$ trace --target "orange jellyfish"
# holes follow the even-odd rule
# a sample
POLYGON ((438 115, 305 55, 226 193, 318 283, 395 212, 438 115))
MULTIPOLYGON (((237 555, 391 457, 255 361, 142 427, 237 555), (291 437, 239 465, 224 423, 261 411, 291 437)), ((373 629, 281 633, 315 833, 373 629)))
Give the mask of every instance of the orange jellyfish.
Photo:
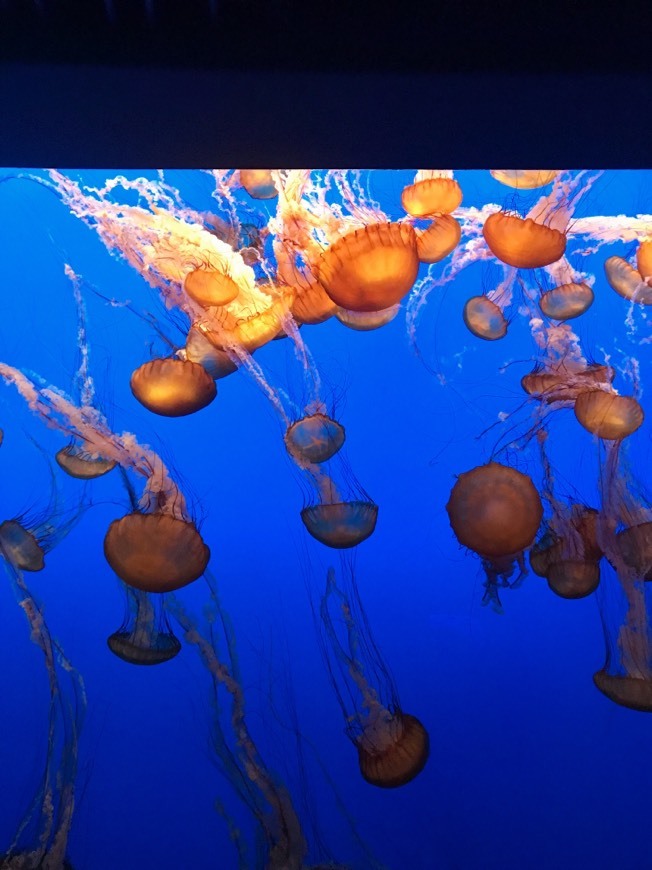
POLYGON ((179 417, 197 412, 212 402, 218 393, 214 379, 201 364, 187 360, 169 358, 167 359, 154 359, 142 365, 132 373, 130 384, 133 395, 147 409, 162 416, 179 417))
MULTIPOLYGON (((612 256, 605 261, 604 267, 607 280, 614 291, 624 298, 641 305, 652 305, 652 288, 643 278, 640 272, 633 268, 627 261, 620 257, 612 256)), ((644 268, 649 268, 644 260, 644 268)))
POLYGON ((600 364, 576 363, 562 359, 555 365, 547 369, 540 366, 521 378, 521 386, 527 394, 548 404, 557 403, 574 403, 581 393, 592 390, 601 385, 609 385, 614 380, 615 371, 612 367, 600 364))
POLYGON ((508 324, 499 306, 484 295, 470 298, 465 304, 463 312, 463 320, 470 332, 477 337, 487 340, 498 340, 506 335, 508 324))
POLYGON ((483 236, 489 248, 496 258, 511 266, 522 269, 531 269, 546 266, 558 260, 563 256, 566 246, 566 237, 564 233, 528 218, 502 212, 495 212, 487 218, 483 226, 483 236))
POLYGON ((334 568, 328 570, 326 588, 320 604, 321 630, 319 634, 323 653, 346 724, 346 734, 357 749, 360 773, 369 784, 382 788, 396 788, 406 785, 424 769, 429 756, 429 735, 423 724, 414 716, 402 710, 397 691, 372 635, 359 595, 351 567, 346 571, 347 581, 344 590, 338 586, 334 568))
POLYGON ((593 389, 581 393, 575 400, 574 408, 576 416, 581 425, 591 433, 604 440, 621 440, 634 432, 642 425, 644 417, 643 409, 635 398, 628 396, 620 396, 614 391, 609 392, 598 389, 593 389))
POLYGON ((491 603, 496 609, 500 608, 498 586, 515 586, 526 573, 523 552, 532 545, 543 515, 543 508, 539 494, 528 476, 510 467, 494 462, 490 462, 459 475, 446 506, 451 526, 460 544, 480 555, 487 576, 483 604, 491 603), (517 564, 520 570, 517 580, 509 582, 517 564))
POLYGON ((107 561, 125 583, 146 592, 165 592, 185 586, 200 577, 208 563, 210 553, 188 512, 184 496, 158 455, 148 447, 140 445, 131 433, 115 434, 97 409, 77 406, 60 392, 53 389, 38 387, 20 371, 0 362, 0 377, 16 387, 31 409, 49 426, 77 437, 88 452, 99 454, 145 478, 145 487, 136 510, 111 523, 105 537, 104 550, 107 561))
POLYGON ((434 218, 428 227, 416 230, 417 236, 417 252, 420 262, 428 264, 434 264, 446 258, 459 244, 461 237, 461 226, 451 215, 443 214, 434 218))
POLYGON ((545 577, 551 590, 562 598, 573 599, 586 597, 597 589, 600 579, 600 562, 602 551, 597 542, 597 532, 598 512, 583 505, 574 504, 566 514, 555 516, 553 528, 548 528, 543 536, 532 548, 529 555, 530 565, 533 571, 540 576, 545 577))
POLYGON ((330 459, 343 445, 345 438, 345 431, 343 426, 335 420, 322 413, 314 413, 298 420, 288 427, 285 436, 286 447, 291 456, 296 457, 301 461, 312 463, 323 463, 330 459))
POLYGON ((410 291, 417 277, 419 262, 415 230, 408 224, 404 223, 369 224, 369 225, 344 235, 324 251, 318 270, 319 280, 332 300, 342 308, 354 311, 379 311, 397 304, 410 291))
POLYGON ((261 169, 241 169, 239 172, 239 179, 242 186, 252 198, 261 200, 274 198, 278 195, 278 191, 275 185, 271 170, 261 169))
POLYGON ((545 186, 552 182, 559 174, 558 170, 536 170, 530 169, 520 170, 489 170, 492 177, 504 185, 521 190, 530 190, 545 186))
POLYGON ((29 623, 31 640, 39 647, 44 657, 50 695, 45 769, 38 789, 11 843, 0 857, 0 865, 4 868, 70 868, 66 853, 74 812, 79 740, 86 709, 86 697, 83 679, 66 656, 59 642, 53 638, 45 621, 43 608, 30 592, 24 577, 24 571, 41 571, 44 567, 45 554, 65 536, 79 516, 79 511, 73 518, 53 517, 35 524, 24 518, 4 521, 0 525, 0 558, 12 583, 17 600, 29 623))
POLYGON ((405 211, 413 217, 425 217, 435 215, 446 215, 454 211, 460 206, 463 196, 459 183, 452 177, 452 173, 447 171, 427 170, 420 170, 416 175, 414 183, 404 188, 401 195, 401 203, 405 211))
POLYGON ((371 331, 382 327, 393 321, 396 317, 400 309, 400 305, 397 304, 381 311, 369 312, 363 312, 351 311, 340 308, 336 310, 335 315, 336 319, 345 326, 356 331, 371 331))

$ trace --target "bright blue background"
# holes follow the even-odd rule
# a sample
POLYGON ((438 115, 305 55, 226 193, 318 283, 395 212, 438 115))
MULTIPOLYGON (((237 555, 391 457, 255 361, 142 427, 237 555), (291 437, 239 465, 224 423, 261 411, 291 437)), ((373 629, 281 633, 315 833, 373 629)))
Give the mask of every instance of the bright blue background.
MULTIPOLYGON (((306 584, 321 592, 328 564, 339 566, 339 557, 309 539, 299 518, 303 498, 272 409, 243 373, 221 380, 217 401, 191 418, 154 418, 131 397, 129 373, 149 357, 154 335, 146 323, 86 292, 92 369, 103 406, 115 431, 133 431, 171 463, 203 524, 223 602, 234 623, 251 727, 267 764, 287 780, 300 810, 307 801, 333 857, 359 868, 369 867, 310 750, 306 748, 307 793, 300 795, 290 705, 295 705, 300 729, 315 746, 349 812, 379 862, 393 869, 645 867, 652 844, 648 803, 652 760, 651 719, 608 703, 593 686, 591 676, 604 662, 604 644, 596 599, 563 602, 532 574, 518 590, 504 592, 502 617, 480 606, 483 575, 477 559, 457 546, 444 508, 456 475, 486 460, 501 430, 476 438, 506 410, 527 421, 519 379, 532 368, 534 345, 515 303, 508 337, 493 344, 474 339, 461 322, 464 300, 488 288, 495 273, 477 264, 429 300, 417 336, 426 361, 446 375, 445 387, 421 364, 407 343, 404 313, 382 330, 363 334, 332 321, 301 330, 334 397, 337 415, 347 429, 347 456, 358 479, 380 507, 377 530, 356 554, 355 573, 369 621, 395 678, 403 708, 421 718, 431 734, 431 758, 424 772, 404 789, 383 792, 363 782, 316 644, 306 584)), ((68 852, 76 869, 237 867, 225 824, 212 807, 218 795, 247 834, 252 824, 210 759, 209 681, 193 647, 159 668, 130 667, 110 654, 105 639, 123 620, 123 591, 101 554, 107 524, 127 509, 116 472, 87 488, 94 503, 71 534, 49 554, 44 572, 26 577, 56 637, 84 677, 90 702, 81 747, 78 803, 68 852)), ((49 192, 23 180, 0 185, 0 245, 3 255, 0 358, 69 391, 76 364, 76 313, 64 261, 102 293, 154 313, 173 337, 162 307, 135 272, 109 255, 98 239, 49 192)), ((7 582, 0 585, 0 692, 3 710, 0 744, 0 844, 8 843, 38 783, 44 761, 48 691, 42 660, 7 582)), ((66 442, 31 416, 13 388, 0 387, 2 519, 45 508, 49 500, 48 466, 26 433, 52 454, 66 442)), ((640 359, 643 387, 647 385, 649 327, 640 311, 635 313, 636 334, 629 336, 624 323, 629 308, 606 284, 601 266, 608 253, 630 254, 634 247, 616 243, 586 263, 597 276, 595 305, 576 325, 584 347, 599 362, 607 352, 618 367, 629 354, 640 359)), ((550 450, 562 490, 575 488, 594 505, 598 468, 596 444, 566 410, 550 422, 550 450)), ((607 172, 579 205, 578 215, 649 212, 650 173, 607 172)), ((510 193, 484 172, 457 172, 467 206, 506 201, 510 193)), ((400 217, 400 191, 413 172, 372 172, 370 189, 388 213, 400 217)), ((166 174, 194 207, 210 208, 210 182, 198 172, 166 174)), ((294 360, 287 342, 275 342, 256 354, 280 386, 294 360)), ((651 456, 648 425, 630 439, 632 467, 645 484, 651 456)), ((82 485, 58 473, 61 498, 70 508, 79 502, 82 485)), ((201 581, 179 595, 189 608, 200 609, 206 595, 201 581)), ((540 483, 537 452, 510 457, 540 483)), ((72 175, 94 185, 116 172, 84 171, 72 175)), ((631 393, 631 385, 619 375, 618 389, 631 393)))

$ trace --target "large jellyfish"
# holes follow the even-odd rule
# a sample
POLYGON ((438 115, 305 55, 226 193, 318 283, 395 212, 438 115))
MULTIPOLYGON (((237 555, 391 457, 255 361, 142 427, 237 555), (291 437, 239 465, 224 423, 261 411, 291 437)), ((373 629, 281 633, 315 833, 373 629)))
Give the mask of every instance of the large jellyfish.
POLYGON ((54 499, 41 518, 25 516, 0 522, 0 558, 13 587, 16 598, 28 621, 31 639, 41 649, 47 673, 50 698, 48 723, 46 764, 42 780, 9 846, 0 857, 0 866, 5 870, 59 870, 71 867, 66 856, 68 841, 74 815, 79 743, 86 707, 86 695, 83 679, 66 656, 60 643, 52 635, 44 617, 44 609, 29 590, 24 573, 44 569, 46 554, 62 540, 78 519, 84 504, 75 512, 67 514, 56 509, 56 490, 53 490, 54 499))
POLYGON ((322 649, 346 723, 346 732, 357 750, 360 773, 369 784, 382 788, 396 788, 407 784, 423 770, 429 757, 429 735, 422 723, 414 716, 403 711, 390 673, 373 638, 359 595, 352 569, 348 565, 346 584, 338 585, 334 568, 328 570, 326 588, 321 600, 320 615, 323 633, 319 632, 322 649))
POLYGON ((210 553, 188 512, 185 498, 159 456, 148 447, 140 445, 132 433, 115 434, 101 414, 91 406, 77 406, 62 393, 48 387, 39 387, 19 370, 0 362, 0 375, 6 383, 14 385, 31 410, 41 418, 45 424, 79 440, 85 453, 111 460, 145 478, 145 486, 137 509, 110 524, 104 540, 104 550, 107 560, 120 579, 132 586, 147 592, 166 592, 188 584, 200 577, 208 563, 210 553))
POLYGON ((538 492, 529 477, 515 469, 495 462, 488 462, 460 475, 451 491, 449 502, 446 506, 451 526, 459 542, 479 555, 486 573, 485 592, 482 603, 490 604, 500 612, 501 606, 498 590, 500 586, 516 586, 525 574, 524 551, 531 546, 541 523, 543 508, 538 492), (519 572, 515 581, 509 581, 517 567, 519 572))

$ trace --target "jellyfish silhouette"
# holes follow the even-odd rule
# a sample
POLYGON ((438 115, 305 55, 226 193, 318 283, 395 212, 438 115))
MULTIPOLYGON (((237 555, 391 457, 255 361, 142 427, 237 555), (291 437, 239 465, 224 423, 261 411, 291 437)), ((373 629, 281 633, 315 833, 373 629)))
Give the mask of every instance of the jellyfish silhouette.
POLYGON ((66 857, 67 846, 74 815, 79 742, 87 704, 83 679, 66 656, 60 643, 53 637, 45 620, 43 607, 30 591, 25 578, 25 572, 40 571, 45 567, 45 557, 68 533, 78 519, 85 506, 83 502, 72 512, 58 511, 56 491, 53 487, 50 504, 43 515, 31 518, 27 515, 0 523, 0 559, 12 584, 16 598, 28 621, 31 639, 42 652, 47 673, 50 698, 48 719, 46 763, 42 780, 9 846, 0 857, 0 867, 6 870, 52 870, 71 867, 66 857))
POLYGON ((346 570, 347 581, 343 588, 338 586, 334 567, 328 570, 326 585, 319 610, 321 629, 318 634, 333 687, 346 722, 346 733, 357 749, 360 773, 369 784, 382 788, 396 788, 407 784, 423 770, 429 757, 429 735, 422 723, 414 716, 402 710, 394 682, 375 642, 362 605, 351 565, 346 570))

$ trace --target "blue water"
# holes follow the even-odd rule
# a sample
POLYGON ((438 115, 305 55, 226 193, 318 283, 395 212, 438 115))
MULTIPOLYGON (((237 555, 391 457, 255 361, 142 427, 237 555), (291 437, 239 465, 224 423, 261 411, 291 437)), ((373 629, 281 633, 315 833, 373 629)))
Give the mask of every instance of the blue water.
MULTIPOLYGON (((489 344, 468 333, 460 315, 465 299, 487 290, 496 274, 477 263, 430 297, 417 326, 418 357, 406 334, 405 305, 394 322, 369 333, 351 331, 335 320, 301 329, 324 381, 328 407, 346 428, 347 462, 380 510, 376 532, 346 559, 309 538, 298 515, 304 505, 302 483, 283 446, 280 422, 256 385, 242 371, 219 381, 217 401, 193 416, 171 419, 155 416, 136 402, 128 388, 131 371, 164 347, 151 324, 106 297, 152 315, 165 333, 179 340, 171 317, 137 272, 109 253, 99 239, 48 190, 25 179, 0 184, 0 247, 3 253, 0 359, 69 393, 79 360, 76 307, 64 263, 82 277, 92 372, 101 406, 115 432, 130 431, 161 454, 184 489, 211 552, 210 568, 233 627, 249 727, 268 767, 289 788, 310 848, 305 865, 331 860, 360 869, 647 867, 652 840, 648 806, 652 760, 649 716, 611 704, 593 685, 592 676, 604 663, 605 647, 596 595, 577 601, 561 600, 533 573, 516 589, 502 592, 503 614, 481 605, 484 577, 479 559, 459 546, 444 510, 456 475, 488 460, 507 423, 490 428, 503 413, 527 420, 519 378, 532 369, 537 352, 516 299, 507 338, 489 344), (318 643, 311 604, 319 601, 330 564, 341 574, 351 565, 372 632, 394 679, 403 709, 419 717, 430 733, 431 754, 423 773, 401 789, 381 790, 364 783, 318 643)), ((117 471, 85 486, 61 473, 51 458, 67 441, 32 414, 13 388, 0 385, 2 518, 81 515, 69 534, 47 553, 45 570, 24 576, 54 636, 84 679, 88 702, 79 748, 76 801, 67 854, 76 870, 127 868, 238 868, 238 858, 217 799, 249 845, 249 866, 258 868, 255 821, 217 765, 210 739, 214 718, 209 674, 190 643, 172 661, 150 668, 130 666, 110 653, 105 641, 124 619, 124 589, 103 558, 103 537, 110 522, 130 509, 117 471)), ((8 580, 0 585, 0 697, 0 850, 7 848, 41 781, 46 759, 48 688, 45 666, 8 580)), ((608 255, 631 256, 635 246, 617 241, 582 259, 580 268, 595 276, 595 304, 575 325, 586 354, 625 371, 630 357, 640 361, 641 405, 649 411, 647 384, 650 362, 649 323, 608 287, 601 264, 608 255)), ((564 409, 549 422, 550 455, 561 489, 597 506, 598 454, 595 440, 564 409)), ((650 212, 651 174, 605 171, 578 205, 576 217, 650 212)), ((484 171, 459 171, 465 206, 513 202, 513 194, 484 171)), ((395 219, 401 218, 400 193, 414 172, 376 170, 364 176, 375 199, 395 219)), ((288 340, 264 346, 255 356, 277 388, 293 382, 296 362, 288 340)), ((210 180, 199 172, 173 171, 164 176, 195 209, 211 209, 210 180)), ((629 464, 643 486, 649 477, 650 437, 647 423, 627 441, 629 464)), ((540 484, 541 473, 536 445, 502 454, 540 484)), ((176 594, 188 610, 199 615, 210 596, 202 580, 176 594)), ((100 185, 116 171, 68 172, 86 185, 100 185)), ((266 219, 275 204, 247 202, 266 219)), ((617 388, 629 395, 634 386, 620 373, 617 388)), ((223 698, 220 717, 228 734, 228 698, 223 698)))

